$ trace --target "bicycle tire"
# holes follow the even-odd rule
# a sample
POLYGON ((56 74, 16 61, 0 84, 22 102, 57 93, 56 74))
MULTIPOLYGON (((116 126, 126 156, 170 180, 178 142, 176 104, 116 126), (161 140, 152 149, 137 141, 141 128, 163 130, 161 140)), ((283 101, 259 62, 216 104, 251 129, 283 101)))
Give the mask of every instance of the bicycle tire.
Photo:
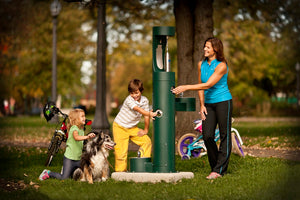
POLYGON ((55 137, 53 141, 53 142, 50 143, 51 146, 50 149, 49 148, 47 155, 48 153, 47 158, 45 164, 45 166, 50 166, 51 163, 53 158, 56 153, 56 149, 60 147, 57 147, 57 145, 59 138, 57 137, 55 137))
MULTIPOLYGON (((179 154, 182 158, 187 155, 187 146, 193 142, 193 141, 197 139, 197 135, 193 133, 187 133, 180 137, 177 144, 177 150, 179 154)), ((191 153, 191 157, 195 157, 195 158, 200 156, 201 152, 203 149, 201 147, 200 149, 192 150, 191 153)))
POLYGON ((233 130, 231 131, 232 143, 232 152, 242 157, 246 156, 244 154, 244 150, 243 152, 242 146, 238 138, 237 133, 233 130))

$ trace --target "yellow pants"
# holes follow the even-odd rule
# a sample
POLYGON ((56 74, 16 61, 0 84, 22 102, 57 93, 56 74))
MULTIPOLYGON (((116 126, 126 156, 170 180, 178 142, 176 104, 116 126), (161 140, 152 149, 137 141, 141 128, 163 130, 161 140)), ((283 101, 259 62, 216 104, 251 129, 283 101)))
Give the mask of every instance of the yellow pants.
POLYGON ((114 142, 116 143, 115 150, 115 170, 116 172, 120 172, 127 171, 127 161, 128 149, 129 139, 143 149, 141 157, 151 157, 151 146, 152 148, 151 140, 148 135, 145 135, 141 137, 137 135, 139 128, 137 127, 129 128, 125 128, 121 126, 114 122, 113 125, 113 132, 114 142))

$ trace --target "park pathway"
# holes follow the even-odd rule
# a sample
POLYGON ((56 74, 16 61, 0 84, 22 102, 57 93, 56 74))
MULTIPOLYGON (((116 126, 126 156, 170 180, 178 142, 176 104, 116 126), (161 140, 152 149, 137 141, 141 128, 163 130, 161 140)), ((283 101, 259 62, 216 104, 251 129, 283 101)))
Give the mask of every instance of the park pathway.
MULTIPOLYGON (((244 146, 243 148, 246 155, 252 156, 255 157, 272 157, 281 158, 289 160, 300 161, 300 149, 294 149, 272 148, 263 148, 255 146, 251 146, 247 147, 244 146)), ((0 147, 6 146, 21 147, 28 147, 47 148, 49 144, 50 141, 45 140, 41 141, 35 140, 36 141, 6 140, 0 140, 0 147)), ((276 122, 283 121, 288 121, 299 122, 300 124, 300 118, 263 118, 247 117, 243 117, 241 118, 235 118, 235 123, 242 122, 250 122, 261 121, 259 122, 268 121, 272 121, 276 122)), ((134 144, 130 143, 129 146, 129 150, 132 151, 138 151, 138 147, 134 144)), ((65 143, 63 143, 61 147, 63 148, 65 147, 65 143)))

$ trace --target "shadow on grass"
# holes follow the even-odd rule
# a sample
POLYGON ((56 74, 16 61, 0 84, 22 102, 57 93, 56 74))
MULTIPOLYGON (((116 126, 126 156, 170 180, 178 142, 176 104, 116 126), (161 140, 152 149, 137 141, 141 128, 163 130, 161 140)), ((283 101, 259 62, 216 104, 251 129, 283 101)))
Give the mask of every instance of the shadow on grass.
POLYGON ((44 199, 46 200, 50 198, 38 190, 39 185, 37 184, 38 172, 32 171, 37 169, 36 165, 39 165, 43 158, 41 151, 34 148, 26 148, 4 147, 0 147, 0 164, 1 162, 0 171, 1 182, 0 193, 1 199, 44 199))

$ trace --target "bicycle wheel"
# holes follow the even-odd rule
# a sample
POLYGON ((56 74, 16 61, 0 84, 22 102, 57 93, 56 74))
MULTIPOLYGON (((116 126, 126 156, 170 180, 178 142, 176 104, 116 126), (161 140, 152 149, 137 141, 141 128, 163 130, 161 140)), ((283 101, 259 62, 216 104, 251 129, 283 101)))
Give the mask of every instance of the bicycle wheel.
POLYGON ((60 138, 56 137, 55 137, 53 141, 53 142, 50 143, 50 147, 47 154, 48 154, 47 157, 45 164, 45 166, 50 166, 51 163, 54 156, 56 152, 56 149, 60 147, 57 147, 58 139, 60 138))
MULTIPOLYGON (((179 154, 182 158, 186 156, 188 152, 188 145, 190 144, 197 139, 197 138, 196 134, 191 133, 187 133, 180 137, 179 141, 178 139, 177 150, 179 154)), ((188 157, 199 157, 203 148, 198 148, 191 151, 191 156, 188 157)))
POLYGON ((242 146, 239 139, 237 135, 238 133, 234 130, 231 131, 232 143, 232 152, 242 157, 244 157, 244 153, 242 147, 242 146))

